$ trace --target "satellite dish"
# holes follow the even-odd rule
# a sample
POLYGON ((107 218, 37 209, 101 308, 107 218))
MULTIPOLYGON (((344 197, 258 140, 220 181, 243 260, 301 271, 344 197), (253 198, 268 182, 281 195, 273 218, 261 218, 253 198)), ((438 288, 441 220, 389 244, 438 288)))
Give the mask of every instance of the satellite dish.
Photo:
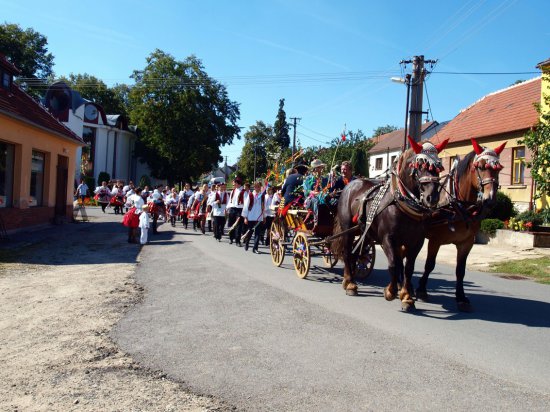
POLYGON ((97 119, 98 115, 98 111, 95 105, 89 104, 88 103, 85 107, 84 114, 86 120, 90 121, 94 121, 97 119))

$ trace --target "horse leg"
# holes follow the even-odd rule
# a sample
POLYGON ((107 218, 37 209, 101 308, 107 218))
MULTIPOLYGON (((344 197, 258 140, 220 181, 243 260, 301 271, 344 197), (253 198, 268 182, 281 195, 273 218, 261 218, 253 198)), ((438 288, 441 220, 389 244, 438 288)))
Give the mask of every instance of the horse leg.
POLYGON ((463 282, 465 277, 466 263, 467 258, 473 246, 473 241, 468 241, 468 242, 457 244, 457 255, 456 278, 456 284, 455 297, 457 305, 458 310, 462 312, 472 312, 472 307, 469 300, 466 296, 464 290, 464 286, 463 282))
POLYGON ((423 238, 417 245, 410 245, 407 249, 406 262, 404 270, 404 279, 402 287, 399 294, 403 311, 409 312, 415 309, 415 304, 413 298, 412 276, 414 271, 414 267, 416 258, 422 247, 423 243, 423 238))
POLYGON ((342 284, 347 296, 357 296, 358 292, 357 291, 358 287, 353 278, 353 257, 351 251, 353 247, 353 239, 350 235, 346 235, 344 240, 344 249, 343 253, 344 267, 344 278, 342 284))
POLYGON ((399 276, 403 269, 403 263, 400 257, 398 256, 399 254, 387 240, 382 241, 382 246, 387 258, 389 266, 388 265, 388 270, 390 277, 390 282, 384 289, 384 296, 387 301, 391 301, 395 299, 397 295, 398 291, 398 280, 399 276))
POLYGON ((441 245, 430 239, 428 243, 428 248, 426 261, 423 276, 420 278, 418 287, 416 290, 416 297, 420 300, 427 302, 429 301, 429 296, 427 292, 427 282, 430 274, 433 270, 436 263, 436 259, 439 249, 441 245))

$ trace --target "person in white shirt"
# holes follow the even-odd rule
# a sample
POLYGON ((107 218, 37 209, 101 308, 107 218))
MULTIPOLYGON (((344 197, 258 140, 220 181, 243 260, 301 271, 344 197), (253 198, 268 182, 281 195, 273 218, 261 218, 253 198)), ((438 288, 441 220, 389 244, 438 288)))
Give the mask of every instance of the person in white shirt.
POLYGON ((148 212, 149 208, 145 203, 142 207, 142 212, 139 217, 139 226, 141 230, 140 240, 140 244, 143 245, 147 243, 148 238, 149 220, 149 216, 148 212))
POLYGON ((191 188, 190 184, 186 183, 183 190, 179 192, 179 196, 180 202, 179 200, 178 210, 180 211, 182 218, 182 223, 186 230, 188 226, 188 216, 187 212, 189 199, 194 195, 194 191, 191 188))
POLYGON ((75 196, 76 196, 81 200, 82 206, 84 208, 84 204, 85 198, 89 189, 89 188, 85 182, 84 179, 80 179, 80 183, 77 188, 75 192, 75 196))
POLYGON ((275 211, 278 205, 274 204, 275 196, 273 187, 268 187, 266 192, 265 201, 265 222, 264 229, 262 233, 262 237, 264 240, 264 245, 269 246, 270 242, 270 229, 275 215, 275 211))
POLYGON ((224 232, 226 209, 229 199, 229 195, 226 191, 226 184, 222 182, 219 186, 219 190, 215 193, 214 200, 212 203, 213 227, 214 231, 214 238, 220 242, 224 232))
MULTIPOLYGON (((253 253, 259 253, 258 247, 266 217, 265 216, 265 192, 262 191, 261 183, 257 182, 254 185, 254 191, 245 197, 241 216, 243 217, 247 232, 252 231, 254 238, 253 253)), ((252 234, 250 233, 246 237, 244 249, 248 250, 249 246, 249 242, 252 234)))
POLYGON ((216 198, 217 188, 218 188, 216 184, 213 184, 210 189, 210 191, 208 195, 207 204, 207 215, 206 220, 208 224, 208 231, 212 232, 212 203, 215 199, 216 198))
POLYGON ((105 213, 105 209, 109 204, 111 196, 111 193, 106 181, 103 181, 101 186, 97 187, 94 193, 97 195, 97 199, 102 209, 103 213, 105 213))
POLYGON ((243 227, 243 221, 241 217, 244 201, 244 190, 242 186, 242 180, 239 176, 234 179, 234 188, 230 195, 228 203, 228 225, 231 229, 236 224, 234 231, 230 229, 229 234, 230 244, 232 244, 234 240, 237 246, 241 246, 240 238, 241 238, 243 227))
POLYGON ((176 221, 176 220, 178 213, 177 207, 179 202, 179 196, 178 196, 176 188, 173 188, 171 192, 167 197, 165 203, 169 214, 170 220, 172 227, 175 227, 176 221))

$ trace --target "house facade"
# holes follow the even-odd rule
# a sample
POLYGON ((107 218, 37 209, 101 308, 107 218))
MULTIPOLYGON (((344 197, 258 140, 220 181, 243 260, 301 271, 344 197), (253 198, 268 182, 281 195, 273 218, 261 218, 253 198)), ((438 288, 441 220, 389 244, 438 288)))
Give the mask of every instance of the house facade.
POLYGON ((14 75, 19 74, 19 70, 8 61, 4 56, 0 55, 0 222, 6 231, 64 220, 72 218, 73 190, 73 175, 77 162, 77 153, 85 144, 82 139, 54 117, 39 103, 21 89, 13 80, 14 75))
POLYGON ((431 139, 435 144, 449 138, 449 143, 444 151, 440 155, 443 159, 444 165, 447 172, 456 156, 463 156, 472 151, 470 138, 475 138, 480 145, 495 148, 506 141, 506 147, 499 157, 504 168, 500 173, 500 190, 508 195, 520 211, 526 210, 533 207, 532 201, 535 189, 529 170, 526 166, 532 155, 521 142, 527 131, 538 122, 538 114, 535 108, 535 103, 541 103, 541 94, 545 86, 540 76, 495 92, 485 96, 467 108, 463 110, 439 133, 431 139))
POLYGON ((109 174, 112 180, 132 181, 138 184, 141 177, 145 175, 149 177, 153 184, 160 184, 165 182, 150 177, 150 171, 146 164, 141 163, 134 155, 134 151, 138 132, 136 128, 128 124, 128 119, 122 115, 112 115, 106 114, 101 105, 82 98, 79 92, 73 90, 63 82, 57 82, 50 86, 44 99, 44 104, 56 118, 62 122, 83 140, 86 144, 78 153, 74 176, 77 181, 82 175, 93 176, 97 186, 101 184, 98 179, 100 173, 105 172, 109 174))
MULTIPOLYGON (((392 132, 375 137, 375 145, 369 151, 369 178, 376 178, 385 177, 393 162, 398 158, 401 153, 405 137, 405 128, 401 128, 392 132)), ((446 122, 440 124, 436 120, 422 124, 421 128, 422 140, 428 140, 435 134, 445 126, 446 122)))

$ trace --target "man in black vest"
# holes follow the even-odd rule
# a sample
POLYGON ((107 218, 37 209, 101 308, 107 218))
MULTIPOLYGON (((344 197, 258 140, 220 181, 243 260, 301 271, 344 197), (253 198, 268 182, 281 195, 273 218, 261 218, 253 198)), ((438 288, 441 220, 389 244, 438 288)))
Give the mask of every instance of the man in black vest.
POLYGON ((291 174, 286 178, 281 190, 283 196, 285 200, 285 205, 287 205, 294 200, 297 196, 295 192, 299 189, 301 190, 303 186, 304 175, 307 173, 308 168, 305 164, 300 164, 294 167, 296 173, 291 174))

